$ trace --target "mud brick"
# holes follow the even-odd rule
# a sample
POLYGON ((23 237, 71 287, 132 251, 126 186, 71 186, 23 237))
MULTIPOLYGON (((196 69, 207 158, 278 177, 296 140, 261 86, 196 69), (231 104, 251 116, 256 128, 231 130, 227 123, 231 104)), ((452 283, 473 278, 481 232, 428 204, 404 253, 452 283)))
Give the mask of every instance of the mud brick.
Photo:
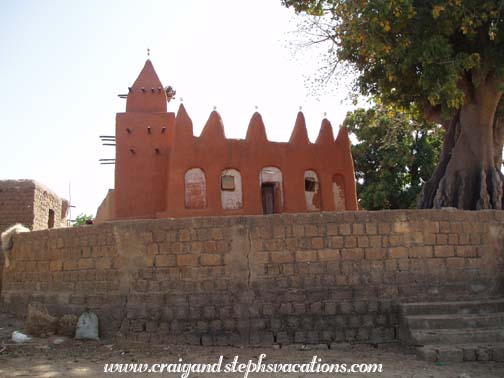
POLYGON ((432 257, 433 253, 433 248, 430 246, 419 246, 415 247, 411 247, 409 252, 409 256, 415 258, 419 258, 432 257))
POLYGON ((338 235, 339 233, 338 228, 338 224, 328 223, 326 226, 326 231, 328 236, 338 235))
POLYGON ((353 224, 352 229, 354 235, 361 235, 365 234, 365 225, 363 224, 353 224))
POLYGON ((385 270, 389 272, 393 272, 397 270, 398 270, 398 265, 397 260, 385 260, 385 270))
POLYGON ((343 260, 362 260, 364 257, 364 249, 360 248, 354 248, 352 249, 345 249, 341 251, 342 259, 343 260))
POLYGON ((315 249, 321 249, 325 247, 324 239, 320 237, 316 237, 311 239, 311 247, 315 249))
POLYGON ((455 248, 451 245, 445 245, 443 246, 435 246, 434 249, 434 256, 437 257, 451 257, 455 255, 455 248))
POLYGON ((322 314, 322 310, 323 306, 321 302, 315 302, 311 304, 310 304, 309 308, 309 312, 312 314, 317 314, 315 315, 322 314))
POLYGON ((384 248, 366 248, 365 251, 365 258, 369 260, 380 260, 385 258, 386 254, 386 249, 384 248))
POLYGON ((304 237, 305 235, 304 226, 302 225, 293 225, 292 228, 293 236, 296 237, 304 237))
POLYGON ((280 306, 280 313, 283 314, 291 314, 292 312, 292 305, 289 303, 282 303, 280 306))
POLYGON ((463 361, 476 361, 476 355, 477 347, 465 346, 461 348, 463 353, 463 361))
POLYGON ((210 266, 221 265, 222 263, 221 255, 215 254, 202 254, 200 258, 200 264, 204 266, 210 266))
POLYGON ((374 236, 370 236, 369 238, 370 246, 374 248, 378 247, 382 247, 382 238, 380 235, 376 235, 374 236))
POLYGON ((156 267, 160 267, 175 266, 176 264, 176 255, 170 254, 168 255, 159 255, 155 256, 155 265, 156 267))
POLYGON ((190 230, 186 229, 182 229, 178 231, 178 240, 181 242, 189 242, 191 239, 191 234, 190 230))
POLYGON ((436 244, 439 245, 444 245, 448 244, 448 234, 437 234, 436 237, 436 244))
POLYGON ((330 261, 339 260, 341 259, 340 252, 339 250, 329 249, 324 249, 317 251, 318 255, 320 261, 330 261))
POLYGON ((393 224, 393 232, 396 233, 407 233, 412 231, 410 227, 410 224, 406 222, 397 222, 393 224))
POLYGON ((424 347, 420 347, 416 348, 416 355, 419 360, 421 360, 429 362, 436 362, 438 359, 438 355, 437 351, 434 347, 428 346, 422 346, 424 347))
POLYGON ((344 239, 344 247, 347 248, 353 248, 357 247, 357 238, 353 236, 345 236, 344 239))
POLYGON ((306 237, 311 237, 318 236, 319 234, 318 230, 318 226, 314 225, 305 225, 304 228, 304 233, 306 237))
POLYGON ((200 253, 204 251, 204 243, 200 241, 198 241, 190 243, 190 248, 192 253, 200 253))
POLYGON ((50 271, 61 271, 63 268, 63 262, 59 260, 54 260, 50 262, 50 268, 49 266, 50 271))
POLYGON ((344 240, 343 237, 333 237, 331 238, 330 239, 330 247, 335 249, 342 248, 343 248, 344 244, 344 240))
POLYGON ((496 345, 491 348, 492 350, 492 360, 498 362, 504 362, 504 346, 500 345, 496 345))
POLYGON ((341 235, 350 235, 351 233, 351 225, 349 224, 340 224, 338 228, 340 236, 341 235))
POLYGON ((204 248, 203 246, 204 252, 211 253, 215 253, 217 250, 217 244, 215 241, 211 240, 212 241, 206 241, 204 244, 204 248))
POLYGON ((284 251, 280 252, 271 252, 271 259, 273 263, 283 263, 292 262, 294 261, 294 257, 292 252, 287 251, 284 251))
POLYGON ((63 270, 77 270, 78 268, 78 262, 74 260, 64 260, 63 263, 63 270))
POLYGON ((197 264, 197 256, 193 254, 184 254, 180 255, 177 255, 177 265, 182 266, 196 266, 197 264))
POLYGON ((337 303, 333 302, 324 302, 324 313, 328 315, 332 315, 336 314, 337 310, 337 303))
POLYGON ((370 243, 369 238, 366 236, 361 236, 357 237, 357 243, 358 247, 369 247, 370 243))
POLYGON ((403 247, 395 247, 393 248, 389 248, 388 252, 389 258, 395 259, 399 259, 408 258, 409 254, 409 252, 407 248, 403 247))
POLYGON ((479 361, 491 361, 492 359, 492 351, 490 347, 480 346, 479 346, 476 351, 476 360, 479 361))
POLYGON ((448 270, 453 269, 464 269, 465 265, 465 259, 463 258, 454 257, 450 258, 447 258, 446 261, 447 266, 448 270))
POLYGON ((285 241, 285 245, 287 249, 291 250, 295 250, 296 249, 298 245, 298 241, 297 238, 287 238, 285 241))
POLYGON ((255 259, 256 263, 261 264, 267 263, 270 262, 269 253, 267 252, 258 251, 255 255, 255 259))
POLYGON ((452 233, 448 235, 448 244, 453 245, 458 245, 459 243, 459 235, 457 234, 452 233))
POLYGON ((302 314, 306 313, 306 305, 303 303, 294 303, 293 306, 293 313, 296 314, 302 314))
POLYGON ((95 263, 96 265, 96 269, 101 270, 103 270, 110 269, 112 265, 112 261, 111 258, 107 257, 102 257, 104 258, 98 258, 95 263))
POLYGON ((456 255, 459 257, 477 257, 477 248, 473 246, 457 246, 456 249, 456 255))
POLYGON ((307 250, 303 251, 296 251, 295 255, 296 257, 296 261, 306 262, 307 261, 317 261, 317 251, 310 250, 307 250))

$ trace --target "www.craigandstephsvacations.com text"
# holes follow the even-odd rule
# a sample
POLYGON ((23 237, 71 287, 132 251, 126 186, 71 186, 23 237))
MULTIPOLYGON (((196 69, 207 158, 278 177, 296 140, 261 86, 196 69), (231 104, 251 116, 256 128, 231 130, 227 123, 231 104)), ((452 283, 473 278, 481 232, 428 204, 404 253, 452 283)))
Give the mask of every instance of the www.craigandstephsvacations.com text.
POLYGON ((383 372, 383 364, 373 363, 349 364, 324 362, 321 357, 313 356, 310 362, 294 363, 284 363, 266 362, 266 354, 260 354, 257 360, 240 361, 239 356, 235 356, 231 362, 224 363, 224 356, 220 356, 217 362, 213 363, 191 363, 185 362, 180 358, 177 362, 171 363, 157 363, 153 364, 141 363, 128 364, 116 363, 104 364, 104 373, 174 373, 179 374, 181 378, 189 378, 192 373, 242 373, 244 378, 254 373, 310 373, 314 374, 319 373, 323 374, 354 373, 379 373, 383 372))

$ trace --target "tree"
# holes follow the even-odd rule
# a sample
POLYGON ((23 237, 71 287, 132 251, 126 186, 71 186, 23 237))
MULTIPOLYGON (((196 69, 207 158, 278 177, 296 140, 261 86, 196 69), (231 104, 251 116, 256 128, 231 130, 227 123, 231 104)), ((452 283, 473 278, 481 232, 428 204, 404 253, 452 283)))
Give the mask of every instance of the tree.
POLYGON ((504 140, 503 123, 495 115, 502 95, 504 71, 504 1, 498 0, 282 0, 285 5, 294 7, 297 12, 305 12, 317 17, 315 23, 321 39, 332 42, 328 60, 348 64, 359 74, 354 85, 361 94, 379 97, 385 103, 394 103, 407 108, 412 104, 422 111, 425 118, 442 124, 447 131, 438 166, 432 177, 424 186, 419 207, 425 208, 453 206, 464 209, 502 208, 503 176, 500 171, 502 148, 504 140))
POLYGON ((436 124, 422 120, 416 112, 378 104, 372 108, 368 109, 359 109, 348 113, 343 124, 358 141, 352 145, 352 151, 357 181, 357 190, 360 206, 368 210, 415 208, 422 184, 432 175, 441 149, 444 130, 436 124))
POLYGON ((87 224, 92 224, 93 216, 89 214, 85 214, 81 213, 76 218, 73 225, 74 227, 78 226, 89 225, 87 224))

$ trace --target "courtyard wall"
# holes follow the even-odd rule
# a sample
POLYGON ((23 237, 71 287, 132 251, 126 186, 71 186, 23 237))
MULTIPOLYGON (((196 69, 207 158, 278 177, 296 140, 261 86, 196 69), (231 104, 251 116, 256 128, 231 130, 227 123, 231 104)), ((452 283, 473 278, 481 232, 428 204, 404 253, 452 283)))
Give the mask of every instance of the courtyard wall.
POLYGON ((503 211, 424 210, 419 211, 345 212, 167 219, 108 222, 93 226, 38 231, 15 236, 10 267, 4 270, 1 300, 3 308, 24 315, 28 303, 35 301, 45 303, 53 314, 78 313, 89 307, 100 317, 102 335, 146 342, 173 342, 205 345, 295 343, 326 343, 342 341, 383 342, 395 340, 398 321, 398 303, 403 302, 496 297, 503 295, 504 255, 503 211))

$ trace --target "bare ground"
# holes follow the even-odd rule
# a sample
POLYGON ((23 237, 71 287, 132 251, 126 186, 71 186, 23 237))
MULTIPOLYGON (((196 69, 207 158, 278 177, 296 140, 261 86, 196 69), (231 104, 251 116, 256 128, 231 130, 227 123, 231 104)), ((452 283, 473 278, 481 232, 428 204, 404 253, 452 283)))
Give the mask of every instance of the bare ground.
MULTIPOLYGON (((309 363, 315 355, 327 363, 351 364, 356 363, 382 363, 384 372, 367 374, 355 373, 337 374, 311 373, 253 373, 248 376, 262 378, 272 376, 291 378, 341 376, 364 377, 377 376, 391 378, 401 377, 458 378, 504 378, 504 363, 487 362, 461 363, 431 363, 417 360, 413 350, 396 344, 377 347, 362 345, 342 345, 338 348, 329 350, 317 349, 299 350, 293 347, 280 349, 269 347, 254 348, 250 347, 200 347, 165 345, 149 345, 134 343, 117 344, 106 340, 97 342, 93 341, 87 342, 67 339, 56 345, 57 338, 37 339, 25 344, 16 344, 10 340, 13 330, 22 330, 23 321, 6 314, 0 314, 0 377, 110 377, 114 376, 135 377, 180 377, 182 374, 168 373, 136 373, 104 373, 104 365, 112 363, 176 363, 181 357, 185 363, 216 363, 220 356, 224 356, 223 364, 232 362, 235 356, 239 356, 240 362, 256 361, 261 353, 267 354, 265 363, 309 363)), ((193 373, 189 377, 243 377, 244 373, 193 373)))

